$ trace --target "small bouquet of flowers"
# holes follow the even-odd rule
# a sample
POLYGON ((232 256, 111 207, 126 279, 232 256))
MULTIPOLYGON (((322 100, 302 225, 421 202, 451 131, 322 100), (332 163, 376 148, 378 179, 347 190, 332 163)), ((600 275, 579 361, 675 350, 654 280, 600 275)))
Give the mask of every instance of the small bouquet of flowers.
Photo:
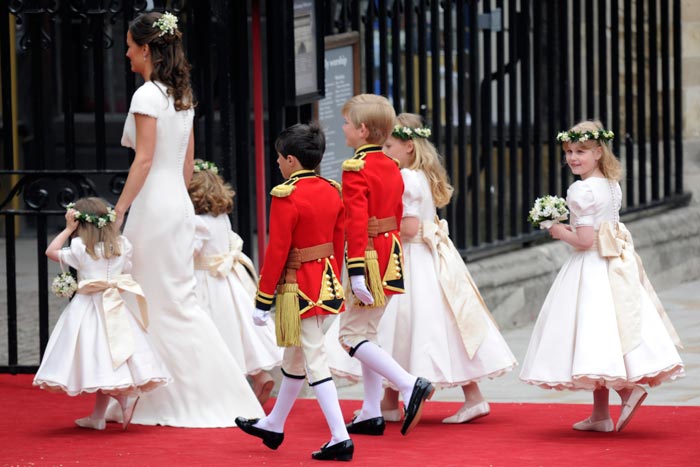
POLYGON ((53 280, 51 289, 54 294, 59 297, 66 298, 71 298, 77 290, 78 286, 76 281, 72 274, 69 272, 64 271, 57 275, 53 280))
POLYGON ((528 220, 532 225, 541 229, 549 229, 555 224, 567 219, 569 211, 565 199, 556 196, 548 195, 536 199, 533 208, 529 211, 528 220))

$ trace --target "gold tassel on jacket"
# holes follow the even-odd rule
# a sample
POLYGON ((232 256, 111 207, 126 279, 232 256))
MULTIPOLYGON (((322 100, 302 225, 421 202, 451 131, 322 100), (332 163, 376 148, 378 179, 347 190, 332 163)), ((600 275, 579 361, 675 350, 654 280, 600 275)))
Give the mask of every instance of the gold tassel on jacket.
POLYGON ((367 271, 367 281, 369 290, 374 300, 373 307, 381 307, 386 305, 386 299, 381 275, 378 262, 378 256, 375 249, 365 251, 365 264, 367 271))
POLYGON ((283 347, 297 346, 301 345, 300 339, 301 329, 300 307, 298 293, 298 284, 294 283, 289 283, 278 287, 276 302, 275 325, 277 342, 278 346, 283 347))

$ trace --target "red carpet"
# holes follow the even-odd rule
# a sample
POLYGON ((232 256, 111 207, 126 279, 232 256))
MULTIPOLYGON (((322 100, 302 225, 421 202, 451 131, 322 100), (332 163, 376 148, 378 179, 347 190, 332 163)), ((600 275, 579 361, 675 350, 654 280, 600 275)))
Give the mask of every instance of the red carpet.
MULTIPOLYGON (((470 424, 446 426, 439 421, 459 408, 459 403, 428 402, 421 423, 408 437, 400 436, 398 424, 389 424, 384 437, 355 437, 354 465, 421 466, 685 466, 700 464, 700 407, 677 407, 643 406, 628 427, 622 433, 582 433, 571 430, 571 423, 587 417, 590 409, 588 405, 539 404, 491 404, 491 414, 470 424)), ((285 443, 276 451, 269 450, 256 438, 249 437, 236 429, 188 429, 131 425, 127 432, 122 432, 118 424, 108 424, 107 431, 99 432, 75 427, 72 420, 89 413, 93 400, 90 396, 73 398, 32 388, 30 375, 0 375, 0 467, 91 466, 171 466, 326 465, 310 459, 310 454, 330 437, 316 400, 299 400, 288 421, 285 443)), ((360 401, 342 401, 343 410, 348 420, 360 401)), ((613 417, 617 417, 620 408, 614 407, 613 417)), ((271 400, 265 409, 273 407, 271 400)))

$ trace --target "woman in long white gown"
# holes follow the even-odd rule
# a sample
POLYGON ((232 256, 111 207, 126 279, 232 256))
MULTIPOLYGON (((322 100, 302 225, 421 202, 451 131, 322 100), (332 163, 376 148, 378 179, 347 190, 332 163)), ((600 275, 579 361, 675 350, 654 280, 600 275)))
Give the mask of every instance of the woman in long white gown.
POLYGON ((127 42, 132 71, 141 74, 146 82, 134 93, 121 142, 136 152, 124 189, 115 207, 119 223, 130 207, 124 234, 134 246, 132 275, 142 286, 148 301, 151 323, 149 330, 154 344, 173 377, 173 383, 162 390, 143 396, 134 414, 132 423, 189 427, 233 427, 236 416, 257 417, 265 415, 253 392, 210 317, 196 300, 193 258, 195 235, 195 214, 186 188, 193 171, 193 101, 189 78, 189 65, 184 57, 181 35, 174 15, 151 12, 139 16, 130 24, 127 42))

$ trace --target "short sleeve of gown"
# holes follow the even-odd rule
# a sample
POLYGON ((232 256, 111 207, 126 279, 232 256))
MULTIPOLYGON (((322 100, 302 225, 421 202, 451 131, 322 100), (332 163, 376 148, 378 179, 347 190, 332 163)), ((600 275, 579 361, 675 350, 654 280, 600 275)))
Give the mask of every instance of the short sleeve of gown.
POLYGON ((590 186, 583 181, 577 181, 569 187, 567 194, 567 203, 571 212, 575 217, 574 226, 594 226, 594 216, 596 209, 594 194, 590 186))
POLYGON ((132 261, 133 249, 132 245, 129 241, 125 236, 120 236, 121 244, 121 255, 123 259, 122 273, 130 273, 132 266, 132 261))
POLYGON ((194 252, 195 256, 200 253, 205 243, 211 238, 211 234, 210 230, 201 216, 195 216, 195 229, 194 248, 194 252))
POLYGON ((160 112, 167 109, 168 103, 167 95, 153 82, 145 82, 140 88, 136 90, 132 98, 129 111, 130 114, 139 114, 149 116, 154 118, 158 118, 160 112))
POLYGON ((420 218, 420 209, 423 195, 420 187, 420 183, 418 173, 415 171, 407 169, 402 169, 401 173, 404 183, 404 191, 402 199, 403 203, 403 217, 415 217, 420 218))
POLYGON ((71 267, 80 271, 80 267, 87 255, 85 245, 79 237, 72 239, 70 247, 62 248, 59 252, 59 260, 65 268, 71 267))
POLYGON ((161 111, 166 110, 169 104, 168 98, 157 84, 149 81, 145 83, 134 92, 128 114, 126 119, 121 142, 123 146, 135 149, 136 145, 136 131, 134 114, 138 114, 152 117, 157 119, 161 111))

